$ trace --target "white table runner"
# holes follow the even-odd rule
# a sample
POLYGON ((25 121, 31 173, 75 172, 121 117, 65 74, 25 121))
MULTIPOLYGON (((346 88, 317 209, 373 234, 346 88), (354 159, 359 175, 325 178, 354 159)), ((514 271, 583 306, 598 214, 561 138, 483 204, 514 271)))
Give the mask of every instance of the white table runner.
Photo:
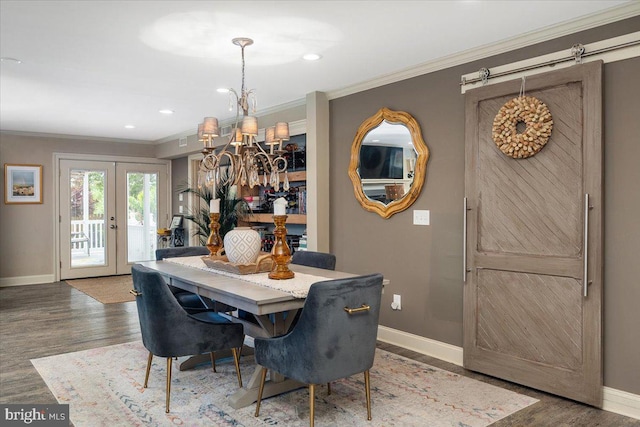
POLYGON ((314 283, 322 281, 333 280, 329 278, 296 272, 294 278, 283 280, 274 280, 268 278, 268 273, 261 273, 241 275, 208 267, 201 258, 201 256, 193 256, 191 257, 182 257, 166 258, 162 261, 174 263, 215 273, 235 278, 256 284, 262 286, 278 290, 285 292, 297 298, 306 298, 310 287, 314 283))

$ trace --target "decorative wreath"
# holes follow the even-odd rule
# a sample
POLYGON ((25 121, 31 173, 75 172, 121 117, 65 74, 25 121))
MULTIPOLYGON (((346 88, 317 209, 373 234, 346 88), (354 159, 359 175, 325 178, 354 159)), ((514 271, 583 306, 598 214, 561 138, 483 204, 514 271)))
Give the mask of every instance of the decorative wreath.
POLYGON ((494 119, 492 131, 493 139, 499 149, 505 154, 513 158, 522 159, 530 157, 539 152, 547 143, 553 127, 553 119, 547 106, 535 97, 527 96, 521 96, 512 99, 503 105, 494 119), (523 123, 527 126, 523 133, 518 133, 517 128, 518 123, 523 123))

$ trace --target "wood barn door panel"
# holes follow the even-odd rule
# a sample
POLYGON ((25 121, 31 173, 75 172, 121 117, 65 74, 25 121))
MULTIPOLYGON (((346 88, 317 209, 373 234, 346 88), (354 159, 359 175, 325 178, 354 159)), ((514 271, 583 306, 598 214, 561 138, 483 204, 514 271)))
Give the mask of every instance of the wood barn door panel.
POLYGON ((479 270, 477 300, 478 325, 476 333, 477 347, 481 349, 508 355, 521 359, 571 370, 579 370, 582 362, 581 346, 582 336, 581 284, 573 278, 559 277, 489 270, 479 270), (538 326, 533 329, 530 325, 538 326))
POLYGON ((492 139, 491 127, 496 113, 513 95, 479 101, 479 149, 477 174, 478 186, 483 190, 478 195, 479 211, 478 248, 479 252, 487 252, 574 257, 580 256, 582 246, 582 180, 582 122, 579 117, 565 118, 557 112, 582 110, 581 85, 574 83, 540 91, 530 91, 526 94, 543 100, 554 116, 553 143, 549 143, 537 155, 525 160, 514 160, 498 150, 492 139), (519 238, 520 233, 526 234, 528 238, 519 238))
POLYGON ((466 280, 464 292, 464 367, 597 406, 602 404, 602 115, 602 63, 595 62, 530 77, 526 80, 525 93, 545 103, 553 115, 554 125, 550 140, 538 154, 526 159, 514 159, 503 154, 492 140, 492 123, 499 109, 509 100, 518 96, 521 86, 520 80, 475 89, 466 93, 466 121, 465 192, 467 200, 466 280), (589 208, 585 206, 585 194, 589 194, 589 208))

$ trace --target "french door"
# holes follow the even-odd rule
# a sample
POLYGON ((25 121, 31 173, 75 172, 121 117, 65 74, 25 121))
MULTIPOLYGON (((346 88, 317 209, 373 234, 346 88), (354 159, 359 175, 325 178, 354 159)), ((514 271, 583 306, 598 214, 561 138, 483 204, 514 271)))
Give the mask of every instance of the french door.
POLYGON ((597 406, 601 406, 603 381, 602 364, 602 222, 603 208, 602 185, 602 63, 593 62, 531 77, 526 80, 526 94, 545 102, 553 116, 554 127, 548 143, 539 153, 526 159, 513 159, 501 153, 492 140, 492 125, 497 112, 510 99, 519 95, 520 81, 505 82, 472 90, 466 93, 466 208, 467 227, 464 304, 464 367, 597 406))
POLYGON ((154 259, 157 245, 157 229, 166 227, 168 202, 167 165, 90 160, 64 160, 60 161, 59 202, 59 216, 60 278, 65 279, 125 274, 129 274, 132 263, 154 259))

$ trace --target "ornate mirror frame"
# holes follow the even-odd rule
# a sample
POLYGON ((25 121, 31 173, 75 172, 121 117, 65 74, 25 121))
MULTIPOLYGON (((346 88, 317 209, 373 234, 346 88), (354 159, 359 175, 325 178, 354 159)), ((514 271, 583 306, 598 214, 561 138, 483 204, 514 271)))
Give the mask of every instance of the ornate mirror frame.
POLYGON ((428 147, 423 139, 420 127, 416 120, 408 113, 400 111, 395 111, 382 107, 377 113, 367 119, 360 125, 352 143, 350 163, 348 172, 353 185, 355 195, 362 207, 368 211, 377 213, 385 219, 406 209, 413 204, 420 194, 426 175, 426 166, 429 155, 428 147), (359 172, 361 146, 366 135, 377 127, 385 120, 393 124, 403 124, 408 128, 417 156, 414 173, 413 182, 409 191, 402 197, 387 204, 371 199, 364 193, 362 181, 359 172))

